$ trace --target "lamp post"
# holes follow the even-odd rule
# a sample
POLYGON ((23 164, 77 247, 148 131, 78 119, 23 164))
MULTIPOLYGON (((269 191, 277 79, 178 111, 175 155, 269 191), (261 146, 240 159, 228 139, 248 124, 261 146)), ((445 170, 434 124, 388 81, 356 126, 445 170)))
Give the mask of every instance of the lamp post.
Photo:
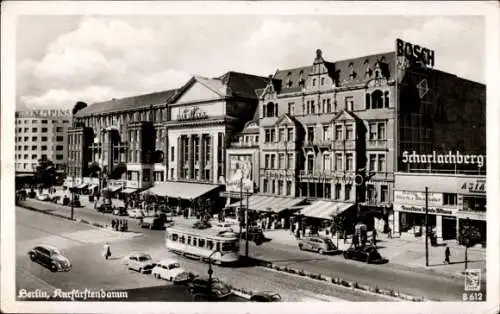
POLYGON ((70 204, 71 208, 71 212, 70 216, 71 220, 74 220, 74 182, 70 190, 71 195, 70 204))
POLYGON ((210 295, 211 295, 212 289, 212 278, 213 272, 212 265, 212 261, 211 257, 216 253, 220 251, 217 249, 211 253, 208 257, 209 268, 208 269, 208 274, 209 278, 208 279, 210 295))
POLYGON ((249 233, 248 222, 249 200, 249 190, 247 186, 246 193, 246 200, 247 202, 245 210, 245 224, 246 228, 245 237, 245 256, 248 261, 249 249, 249 233))
POLYGON ((428 187, 425 187, 425 255, 426 261, 425 259, 426 265, 427 268, 429 265, 428 238, 428 187))

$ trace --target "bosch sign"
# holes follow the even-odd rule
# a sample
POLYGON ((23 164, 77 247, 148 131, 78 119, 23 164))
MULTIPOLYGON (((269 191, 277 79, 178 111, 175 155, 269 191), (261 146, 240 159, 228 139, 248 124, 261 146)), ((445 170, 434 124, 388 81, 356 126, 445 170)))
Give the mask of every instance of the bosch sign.
POLYGON ((412 61, 419 62, 423 65, 433 67, 435 62, 435 55, 433 50, 409 43, 404 41, 400 39, 396 39, 396 48, 397 56, 403 56, 407 58, 412 61))

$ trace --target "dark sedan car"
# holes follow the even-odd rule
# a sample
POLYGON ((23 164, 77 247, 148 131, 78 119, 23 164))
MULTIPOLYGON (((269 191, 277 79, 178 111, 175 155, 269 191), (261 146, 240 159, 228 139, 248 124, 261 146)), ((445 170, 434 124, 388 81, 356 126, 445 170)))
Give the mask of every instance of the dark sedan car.
POLYGON ((62 255, 58 249, 54 247, 46 245, 38 245, 28 252, 31 260, 49 268, 52 272, 63 271, 71 271, 72 266, 68 258, 62 255))
POLYGON ((256 293, 251 296, 250 301, 255 302, 279 302, 281 301, 281 297, 278 293, 274 292, 265 291, 261 291, 256 293))
POLYGON ((375 247, 371 246, 367 246, 363 247, 357 247, 359 248, 351 247, 342 253, 345 259, 350 259, 368 263, 373 264, 381 264, 389 262, 387 259, 381 257, 381 256, 375 247))
POLYGON ((207 300, 220 300, 226 298, 233 293, 228 285, 216 278, 212 278, 211 288, 210 283, 208 278, 204 277, 195 277, 188 285, 188 292, 194 296, 195 298, 207 300))

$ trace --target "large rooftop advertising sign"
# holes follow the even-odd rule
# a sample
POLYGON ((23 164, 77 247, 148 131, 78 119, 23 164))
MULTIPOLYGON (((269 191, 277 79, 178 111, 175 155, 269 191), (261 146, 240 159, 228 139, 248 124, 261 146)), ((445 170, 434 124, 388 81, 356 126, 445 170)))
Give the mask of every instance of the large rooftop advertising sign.
POLYGON ((419 63, 425 66, 429 67, 433 67, 435 63, 435 55, 434 51, 411 43, 406 42, 400 39, 396 39, 396 53, 397 57, 405 57, 409 62, 414 63, 419 63))

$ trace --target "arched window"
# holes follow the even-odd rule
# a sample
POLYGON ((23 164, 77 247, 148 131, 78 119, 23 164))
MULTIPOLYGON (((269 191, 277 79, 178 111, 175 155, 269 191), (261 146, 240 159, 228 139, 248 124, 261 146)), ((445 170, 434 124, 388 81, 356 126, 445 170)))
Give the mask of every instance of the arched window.
POLYGON ((381 91, 379 90, 377 90, 372 93, 372 108, 376 109, 381 108, 383 108, 383 95, 381 91))
POLYGON ((389 93, 387 90, 384 94, 384 102, 385 108, 389 108, 390 101, 389 97, 389 93))
POLYGON ((371 97, 369 93, 366 93, 365 96, 365 103, 366 109, 370 109, 371 101, 370 97, 371 99, 371 97))
POLYGON ((275 112, 277 108, 275 110, 275 104, 271 102, 269 102, 265 108, 264 112, 266 118, 267 117, 271 117, 275 116, 275 112))

